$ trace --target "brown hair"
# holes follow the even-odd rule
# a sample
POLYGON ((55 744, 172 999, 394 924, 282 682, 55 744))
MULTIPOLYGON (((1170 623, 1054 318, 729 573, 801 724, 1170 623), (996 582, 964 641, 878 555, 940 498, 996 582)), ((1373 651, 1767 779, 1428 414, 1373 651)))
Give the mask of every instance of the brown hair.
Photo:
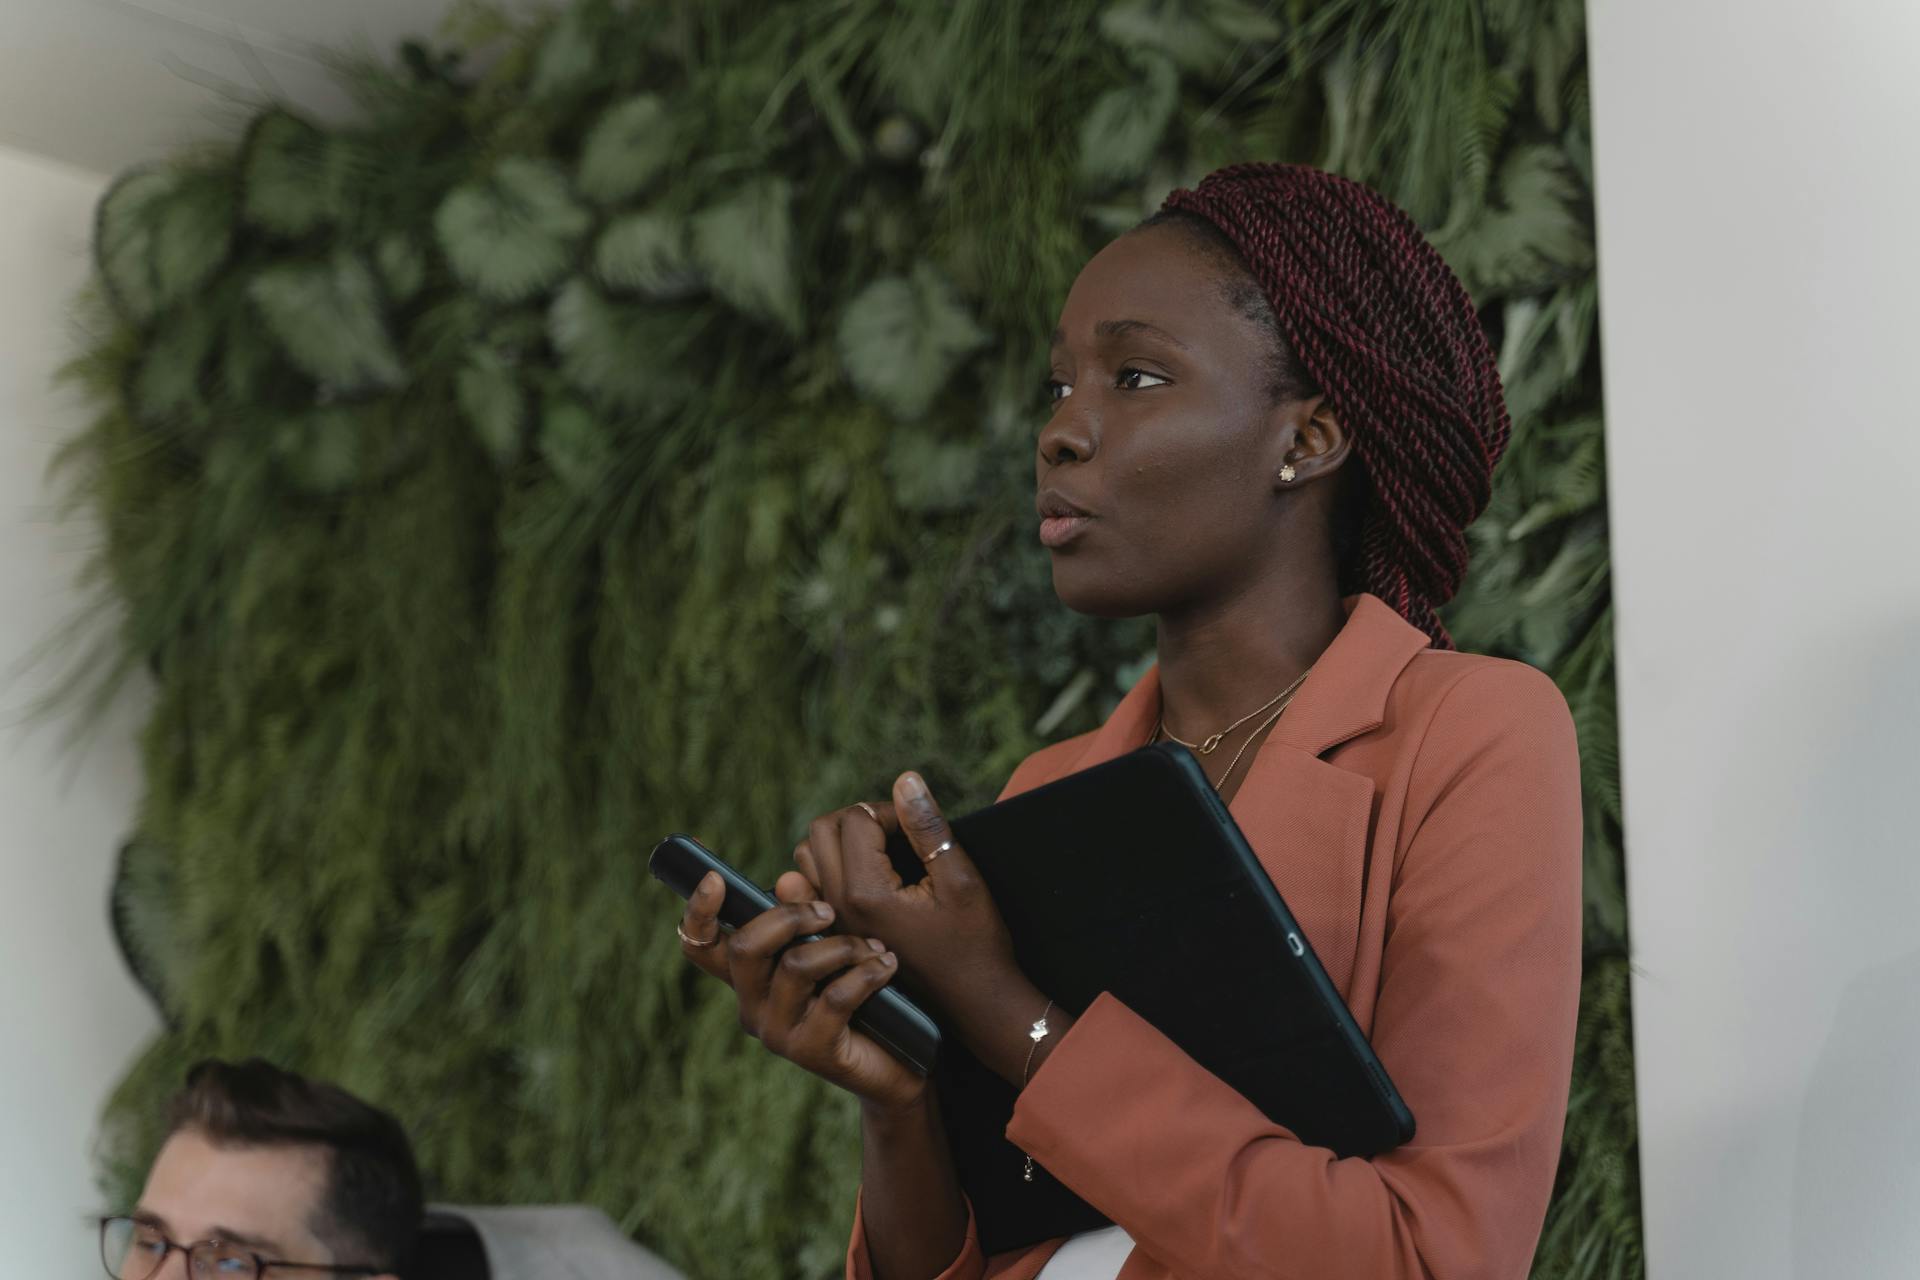
POLYGON ((167 1133, 189 1130, 203 1135, 218 1146, 311 1146, 325 1149, 328 1159, 326 1187, 309 1229, 342 1261, 396 1271, 408 1262, 422 1215, 424 1193, 406 1132, 394 1117, 334 1085, 306 1078, 257 1058, 238 1063, 207 1059, 193 1066, 168 1108, 167 1133))

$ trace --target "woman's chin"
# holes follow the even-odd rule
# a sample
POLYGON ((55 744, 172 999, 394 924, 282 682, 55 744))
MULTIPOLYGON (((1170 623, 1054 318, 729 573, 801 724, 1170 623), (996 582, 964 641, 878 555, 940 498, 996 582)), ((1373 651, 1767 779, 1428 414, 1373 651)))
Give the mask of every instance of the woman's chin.
POLYGON ((1056 596, 1067 608, 1084 615, 1107 619, 1122 619, 1139 617, 1156 611, 1153 603, 1142 596, 1137 583, 1116 582, 1110 576, 1089 572, 1090 566, 1068 562, 1062 557, 1055 557, 1052 578, 1056 596))

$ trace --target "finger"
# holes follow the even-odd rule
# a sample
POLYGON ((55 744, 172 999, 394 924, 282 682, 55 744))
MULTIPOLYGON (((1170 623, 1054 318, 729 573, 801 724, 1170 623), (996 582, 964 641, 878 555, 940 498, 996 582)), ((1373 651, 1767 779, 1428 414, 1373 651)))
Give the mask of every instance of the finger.
POLYGON ((804 840, 795 846, 793 860, 799 871, 813 887, 815 897, 820 896, 819 892, 821 883, 818 864, 812 852, 810 842, 804 840))
POLYGON ((852 1017, 857 1010, 897 975, 897 959, 891 951, 875 956, 836 978, 823 989, 788 1035, 787 1048, 789 1056, 808 1061, 826 1062, 832 1059, 836 1047, 845 1037, 852 1017))
POLYGON ((861 802, 849 807, 849 814, 856 813, 880 826, 884 832, 890 834, 898 831, 899 827, 894 804, 889 800, 870 800, 861 802))
MULTIPOLYGON (((875 811, 867 817, 875 817, 885 837, 882 848, 897 877, 901 875, 902 864, 899 846, 905 843, 899 808, 891 800, 868 802, 867 807, 875 811)), ((913 855, 914 861, 919 863, 920 859, 909 846, 904 852, 913 855)))
POLYGON ((894 799, 900 825, 917 855, 926 867, 929 881, 938 889, 942 883, 956 887, 974 879, 972 863, 955 839, 951 828, 920 775, 910 771, 899 776, 894 785, 894 799))
POLYGON ((814 871, 809 877, 818 888, 822 898, 836 906, 844 905, 846 885, 839 835, 838 811, 815 818, 811 824, 806 845, 814 871))
POLYGON ((851 902, 868 903, 883 901, 899 890, 903 883, 886 852, 886 830, 858 807, 842 810, 839 830, 842 873, 845 878, 845 890, 851 902))
POLYGON ((817 900, 819 896, 815 885, 801 871, 789 871, 782 874, 775 882, 774 893, 777 900, 784 903, 799 903, 817 900))
POLYGON ((899 833, 901 829, 897 806, 890 799, 880 801, 869 801, 853 807, 853 811, 878 823, 884 833, 890 836, 899 833))
POLYGON ((704 971, 723 980, 727 978, 727 960, 717 915, 724 898, 724 883, 718 872, 708 872, 695 887, 679 925, 680 948, 684 956, 704 971))
POLYGON ((821 931, 830 921, 834 912, 827 903, 781 904, 755 917, 734 933, 727 943, 731 981, 739 1001, 742 1025, 757 1035, 774 965, 781 950, 796 938, 821 931))
POLYGON ((800 1021, 809 1002, 814 998, 820 983, 856 965, 884 953, 886 948, 879 940, 849 935, 841 935, 792 946, 781 956, 774 973, 765 1010, 765 1026, 787 1033, 800 1021))

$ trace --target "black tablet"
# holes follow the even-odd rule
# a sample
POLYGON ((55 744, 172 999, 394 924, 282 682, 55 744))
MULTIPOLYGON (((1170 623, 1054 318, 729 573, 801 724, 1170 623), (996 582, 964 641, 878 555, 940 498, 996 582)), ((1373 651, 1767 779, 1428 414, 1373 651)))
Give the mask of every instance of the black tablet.
MULTIPOLYGON (((1076 1015, 1107 991, 1301 1140, 1345 1157, 1377 1155, 1411 1139, 1415 1122, 1272 882, 1191 753, 1175 744, 1157 743, 952 821, 956 837, 976 863, 1009 928, 1023 972, 1060 1005, 1076 1015)), ((1107 1225, 1107 1219, 1038 1166, 1028 1184, 1023 1153, 1004 1137, 1017 1091, 978 1063, 948 1034, 935 1078, 961 1182, 974 1205, 982 1246, 989 1254, 1107 1225)), ((916 880, 924 871, 903 840, 889 848, 902 877, 916 880)))

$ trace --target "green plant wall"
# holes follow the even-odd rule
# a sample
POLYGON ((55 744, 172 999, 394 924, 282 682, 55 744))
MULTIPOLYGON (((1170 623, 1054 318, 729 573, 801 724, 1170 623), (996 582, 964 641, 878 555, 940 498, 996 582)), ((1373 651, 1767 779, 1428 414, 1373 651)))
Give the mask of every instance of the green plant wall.
POLYGON ((112 625, 77 668, 75 692, 103 700, 131 672, 152 673, 144 801, 115 896, 124 945, 168 1022, 112 1100, 102 1162, 123 1191, 153 1150, 158 1102, 196 1056, 258 1052, 347 1083, 408 1121, 437 1196, 466 1201, 587 1200, 698 1277, 825 1277, 838 1267, 857 1174, 849 1100, 764 1056, 676 955, 673 904, 642 867, 659 834, 687 828, 770 879, 809 817, 920 766, 954 809, 985 801, 1027 751, 1098 722, 1151 654, 1146 624, 1093 624, 1058 606, 1030 526, 1030 444, 1043 411, 1044 338, 1079 264, 1176 186, 1238 159, 1311 161, 1377 184, 1416 214, 1472 288, 1501 355, 1516 427, 1467 590, 1448 615, 1463 646, 1517 656, 1552 671, 1573 705, 1587 765, 1588 974, 1562 1182, 1535 1269, 1543 1277, 1640 1274, 1581 8, 1576 0, 1048 0, 587 1, 537 20, 461 8, 440 44, 341 66, 360 113, 344 128, 266 104, 234 145, 123 176, 99 206, 94 321, 72 374, 97 396, 98 420, 67 452, 66 482, 107 531, 96 579, 112 625))

